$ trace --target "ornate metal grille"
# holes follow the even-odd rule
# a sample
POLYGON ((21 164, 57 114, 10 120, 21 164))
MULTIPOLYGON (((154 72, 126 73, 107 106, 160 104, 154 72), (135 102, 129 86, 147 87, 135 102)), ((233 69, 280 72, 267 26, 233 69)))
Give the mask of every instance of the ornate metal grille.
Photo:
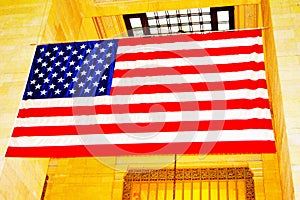
POLYGON ((215 199, 220 200, 224 199, 228 200, 237 199, 254 200, 255 196, 253 174, 248 167, 240 167, 238 168, 197 168, 177 169, 175 174, 173 169, 147 170, 130 170, 124 178, 123 189, 123 200, 160 199, 169 200, 174 198, 177 199, 185 199, 183 200, 191 199, 210 200, 215 199), (177 184, 174 188, 173 184, 177 184))

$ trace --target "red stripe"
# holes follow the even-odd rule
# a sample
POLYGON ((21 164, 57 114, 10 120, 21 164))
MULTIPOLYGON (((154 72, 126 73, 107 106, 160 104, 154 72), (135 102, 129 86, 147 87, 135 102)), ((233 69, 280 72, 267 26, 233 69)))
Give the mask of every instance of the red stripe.
POLYGON ((253 62, 254 61, 250 62, 241 63, 227 64, 205 65, 183 66, 165 67, 147 68, 125 69, 123 70, 119 69, 115 69, 114 72, 113 77, 116 78, 142 77, 146 76, 171 75, 194 74, 214 73, 227 72, 235 72, 249 70, 257 71, 261 70, 265 70, 264 64, 263 62, 259 63, 253 62))
POLYGON ((255 129, 267 129, 272 130, 272 123, 270 119, 249 119, 247 120, 222 120, 200 121, 193 121, 171 122, 141 123, 107 124, 84 125, 68 126, 27 127, 15 127, 12 135, 13 137, 28 136, 46 136, 69 135, 99 134, 127 133, 159 132, 166 132, 189 131, 204 131, 227 130, 232 130, 255 129))
POLYGON ((80 157, 103 156, 110 156, 133 155, 143 155, 182 154, 223 154, 240 153, 238 154, 247 153, 276 153, 275 142, 273 141, 242 141, 240 142, 220 142, 212 143, 214 142, 200 143, 179 143, 157 144, 143 144, 109 145, 100 145, 78 146, 67 146, 59 147, 55 146, 47 147, 8 147, 6 155, 8 157, 56 157, 60 158, 71 157, 80 157))
POLYGON ((250 99, 227 100, 201 101, 179 102, 167 102, 132 104, 119 104, 107 105, 85 106, 61 107, 40 108, 20 109, 18 114, 18 118, 39 117, 71 116, 87 115, 104 114, 113 114, 136 113, 161 112, 183 111, 206 110, 217 110, 240 109, 265 108, 269 108, 269 103, 268 99, 257 98, 249 100, 250 99))
POLYGON ((130 53, 118 54, 116 58, 116 62, 128 61, 145 60, 163 59, 180 58, 198 57, 213 56, 231 55, 242 54, 248 54, 256 52, 257 53, 262 53, 263 49, 261 45, 255 45, 251 46, 243 46, 239 47, 239 46, 232 47, 214 48, 201 49, 200 45, 198 49, 178 50, 154 51, 156 52, 146 52, 130 53))
MULTIPOLYGON (((119 86, 111 88, 111 95, 115 96, 116 95, 123 95, 144 94, 167 93, 187 92, 206 91, 218 91, 229 90, 247 89, 254 90, 260 88, 267 88, 265 79, 259 80, 254 81, 250 80, 232 81, 220 82, 211 82, 191 83, 173 84, 155 85, 151 85, 129 86, 119 86)), ((226 91, 224 91, 225 95, 226 91)))
POLYGON ((136 45, 153 44, 170 43, 174 43, 174 41, 183 42, 197 41, 214 40, 231 39, 238 38, 257 37, 261 37, 263 31, 259 30, 241 30, 239 31, 238 31, 216 32, 204 34, 182 34, 178 35, 160 36, 154 36, 142 38, 130 38, 119 40, 118 45, 119 46, 132 46, 136 45))

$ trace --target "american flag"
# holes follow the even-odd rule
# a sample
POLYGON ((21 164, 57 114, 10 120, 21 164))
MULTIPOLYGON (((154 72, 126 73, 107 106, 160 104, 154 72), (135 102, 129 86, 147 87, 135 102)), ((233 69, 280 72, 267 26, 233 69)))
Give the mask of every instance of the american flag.
POLYGON ((241 31, 217 32, 202 34, 188 34, 135 38, 39 45, 36 49, 25 90, 6 155, 10 157, 71 157, 158 154, 248 153, 271 153, 276 151, 269 104, 264 64, 261 30, 245 30, 241 31))

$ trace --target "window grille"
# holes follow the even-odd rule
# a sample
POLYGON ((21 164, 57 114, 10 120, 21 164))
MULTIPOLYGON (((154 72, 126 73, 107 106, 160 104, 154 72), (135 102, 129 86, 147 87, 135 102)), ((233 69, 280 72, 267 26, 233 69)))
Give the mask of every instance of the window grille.
POLYGON ((190 33, 195 32, 226 30, 234 29, 234 9, 233 5, 228 7, 208 8, 198 8, 179 10, 172 10, 164 11, 150 12, 139 14, 135 14, 123 15, 124 19, 129 36, 158 35, 163 34, 172 34, 188 32, 190 33))
POLYGON ((127 173, 124 178, 123 189, 123 200, 158 200, 168 200, 172 199, 181 200, 190 200, 194 199, 207 200, 254 200, 255 198, 254 183, 253 174, 248 167, 231 167, 229 168, 197 168, 175 169, 145 170, 132 170, 127 173))

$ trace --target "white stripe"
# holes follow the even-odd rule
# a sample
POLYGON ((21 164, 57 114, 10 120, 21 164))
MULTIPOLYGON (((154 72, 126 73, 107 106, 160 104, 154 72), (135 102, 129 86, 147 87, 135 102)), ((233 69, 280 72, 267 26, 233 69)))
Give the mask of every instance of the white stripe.
POLYGON ((37 108, 65 107, 88 106, 104 105, 125 104, 149 103, 172 102, 200 101, 222 100, 245 99, 252 99, 259 98, 268 99, 268 93, 267 89, 259 88, 255 90, 245 89, 235 90, 213 91, 190 92, 172 93, 146 94, 121 95, 113 96, 82 97, 72 98, 64 98, 42 99, 38 99, 22 100, 21 102, 20 109, 37 108))
POLYGON ((212 131, 168 132, 161 132, 139 133, 105 134, 76 135, 60 136, 43 136, 21 137, 13 137, 11 138, 9 146, 14 147, 31 147, 54 146, 88 145, 116 144, 134 144, 157 143, 192 142, 210 142, 223 141, 221 142, 230 141, 274 141, 274 135, 272 130, 262 129, 248 129, 244 130, 232 130, 212 131))
POLYGON ((255 53, 247 54, 228 55, 222 56, 216 56, 194 57, 177 58, 167 59, 161 59, 147 60, 125 61, 120 61, 115 63, 115 69, 120 69, 122 70, 127 69, 148 68, 165 67, 184 66, 188 66, 216 64, 226 64, 233 63, 248 62, 253 61, 258 62, 262 62, 264 61, 264 57, 263 53, 257 53, 253 52, 255 53))
POLYGON ((112 82, 112 87, 122 86, 126 86, 149 85, 172 84, 192 83, 209 82, 237 81, 240 80, 253 80, 266 79, 265 72, 264 70, 257 71, 247 70, 245 71, 234 72, 216 73, 194 74, 173 75, 159 76, 147 76, 141 77, 119 78, 114 78, 112 82))
POLYGON ((270 109, 253 108, 255 109, 236 109, 224 110, 202 111, 192 111, 170 112, 137 113, 115 114, 105 114, 77 116, 50 117, 41 117, 21 118, 17 118, 15 125, 17 127, 23 127, 46 126, 56 126, 79 125, 102 124, 140 123, 163 122, 193 121, 216 120, 248 119, 256 118, 261 119, 271 119, 270 113, 270 109))
POLYGON ((262 45, 262 38, 260 37, 250 37, 246 38, 227 39, 215 40, 200 41, 180 42, 169 43, 153 44, 147 44, 131 46, 119 46, 116 54, 131 53, 145 52, 164 51, 180 50, 187 49, 189 50, 194 49, 215 48, 230 47, 245 46, 262 45))

